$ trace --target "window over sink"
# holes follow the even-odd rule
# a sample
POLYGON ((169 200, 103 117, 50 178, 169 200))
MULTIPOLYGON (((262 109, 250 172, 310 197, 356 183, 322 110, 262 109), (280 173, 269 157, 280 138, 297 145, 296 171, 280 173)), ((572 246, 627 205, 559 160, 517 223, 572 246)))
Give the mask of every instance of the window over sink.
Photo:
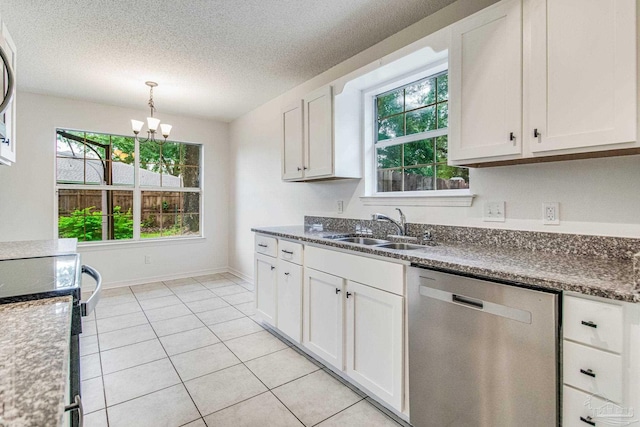
POLYGON ((72 130, 56 129, 56 177, 58 238, 74 237, 81 242, 93 242, 123 240, 141 240, 201 236, 201 167, 202 145, 170 141, 137 141, 132 137, 72 130))
POLYGON ((447 165, 448 139, 448 74, 446 70, 378 94, 374 99, 376 115, 375 128, 376 193, 409 192, 469 189, 469 169, 447 165))

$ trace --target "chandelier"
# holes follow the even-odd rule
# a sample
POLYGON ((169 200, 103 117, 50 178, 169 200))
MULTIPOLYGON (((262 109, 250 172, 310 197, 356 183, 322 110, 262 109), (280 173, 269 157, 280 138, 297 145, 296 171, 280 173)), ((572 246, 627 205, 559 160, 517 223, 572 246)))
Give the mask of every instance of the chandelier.
MULTIPOLYGON (((150 107, 150 117, 147 117, 147 124, 148 128, 147 133, 148 135, 146 141, 155 141, 155 136, 159 126, 162 135, 166 141, 169 136, 172 127, 170 124, 160 123, 160 120, 154 117, 154 111, 156 110, 153 98, 153 88, 158 86, 157 82, 148 81, 144 83, 150 88, 150 97, 147 105, 150 107)), ((137 120, 131 120, 132 128, 133 132, 137 138, 144 125, 144 122, 137 120)))

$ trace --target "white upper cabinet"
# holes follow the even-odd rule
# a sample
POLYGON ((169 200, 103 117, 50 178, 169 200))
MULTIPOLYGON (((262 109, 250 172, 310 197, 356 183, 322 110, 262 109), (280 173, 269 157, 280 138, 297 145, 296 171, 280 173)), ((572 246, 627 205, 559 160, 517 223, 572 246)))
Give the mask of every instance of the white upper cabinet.
MULTIPOLYGON (((636 0, 506 0, 495 4, 453 25, 450 50, 450 119, 449 162, 456 165, 472 165, 485 162, 518 161, 525 162, 544 157, 555 160, 564 155, 596 157, 602 152, 640 147, 636 140, 638 122, 636 0)), ((632 155, 638 150, 626 151, 632 155)))
POLYGON ((303 150, 303 102, 299 101, 282 109, 282 115, 283 148, 282 153, 282 180, 297 180, 303 178, 304 157, 303 150))
MULTIPOLYGON (((16 112, 15 89, 14 91, 12 101, 4 113, 0 115, 0 164, 11 165, 16 161, 16 112)), ((4 52, 13 71, 14 75, 14 83, 15 81, 16 59, 16 47, 4 23, 0 19, 0 46, 4 52)), ((3 71, 0 80, 0 89, 4 95, 11 96, 11 94, 7 94, 8 89, 8 73, 4 67, 0 67, 3 71)))
POLYGON ((286 181, 303 181, 342 178, 361 178, 361 142, 359 137, 341 137, 344 133, 340 126, 339 138, 335 138, 335 119, 333 86, 327 85, 308 94, 301 100, 286 106, 281 110, 282 144, 282 179, 286 181))
POLYGON ((528 108, 529 116, 527 134, 532 152, 568 149, 626 143, 636 140, 637 113, 636 108, 636 0, 529 0, 528 7, 530 22, 531 45, 528 86, 530 91, 528 108), (534 137, 534 128, 538 131, 538 137, 534 137))
POLYGON ((331 86, 326 86, 311 93, 304 98, 304 146, 306 150, 305 155, 305 178, 311 178, 328 177, 332 175, 333 171, 333 155, 334 151, 333 142, 333 113, 332 90, 331 86))
POLYGON ((522 104, 522 0, 509 0, 453 25, 451 40, 449 77, 450 81, 449 144, 449 159, 455 161, 517 154, 521 154, 522 104))

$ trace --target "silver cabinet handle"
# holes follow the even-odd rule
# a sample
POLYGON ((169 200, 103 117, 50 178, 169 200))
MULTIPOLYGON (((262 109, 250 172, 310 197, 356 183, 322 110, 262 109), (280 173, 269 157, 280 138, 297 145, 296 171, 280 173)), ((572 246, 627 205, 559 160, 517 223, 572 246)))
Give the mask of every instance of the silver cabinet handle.
POLYGON ((290 275, 290 272, 286 272, 284 273, 286 276, 290 275))
POLYGON ((82 265, 82 273, 87 275, 93 278, 96 282, 96 287, 93 293, 89 299, 85 302, 81 302, 81 314, 83 317, 88 315, 92 313, 100 299, 100 295, 102 283, 102 278, 99 272, 93 268, 87 265, 82 265))
POLYGON ((83 427, 83 423, 84 413, 81 398, 79 395, 76 395, 73 403, 64 407, 64 412, 77 410, 79 415, 79 422, 78 426, 83 427))
POLYGON ((271 271, 272 271, 277 267, 274 266, 270 266, 271 271))
POLYGON ((289 255, 293 255, 294 253, 293 251, 283 250, 285 249, 281 250, 284 253, 289 255))
POLYGON ((263 244, 259 243, 258 246, 264 248, 268 248, 268 245, 263 244))

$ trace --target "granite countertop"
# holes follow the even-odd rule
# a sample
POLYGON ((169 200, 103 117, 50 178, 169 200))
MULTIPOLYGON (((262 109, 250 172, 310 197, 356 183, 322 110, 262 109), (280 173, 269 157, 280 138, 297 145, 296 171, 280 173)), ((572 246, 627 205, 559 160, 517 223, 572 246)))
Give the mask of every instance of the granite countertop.
POLYGON ((324 231, 312 231, 304 226, 282 226, 251 228, 256 232, 375 255, 401 260, 420 265, 471 274, 485 278, 511 281, 547 289, 570 291, 596 296, 631 302, 640 302, 640 291, 634 283, 634 268, 632 260, 618 259, 610 259, 527 250, 510 247, 505 248, 480 245, 453 243, 441 243, 415 250, 396 250, 330 240, 333 236, 350 234, 351 233, 324 231))
POLYGON ((61 255, 69 254, 73 254, 77 252, 77 239, 73 238, 63 238, 65 239, 41 240, 17 241, 0 243, 0 260, 61 255))
POLYGON ((0 426, 23 427, 31 426, 44 427, 61 425, 66 402, 65 389, 68 376, 68 367, 72 310, 72 296, 61 297, 0 305, 0 324, 4 326, 0 332, 0 426))

